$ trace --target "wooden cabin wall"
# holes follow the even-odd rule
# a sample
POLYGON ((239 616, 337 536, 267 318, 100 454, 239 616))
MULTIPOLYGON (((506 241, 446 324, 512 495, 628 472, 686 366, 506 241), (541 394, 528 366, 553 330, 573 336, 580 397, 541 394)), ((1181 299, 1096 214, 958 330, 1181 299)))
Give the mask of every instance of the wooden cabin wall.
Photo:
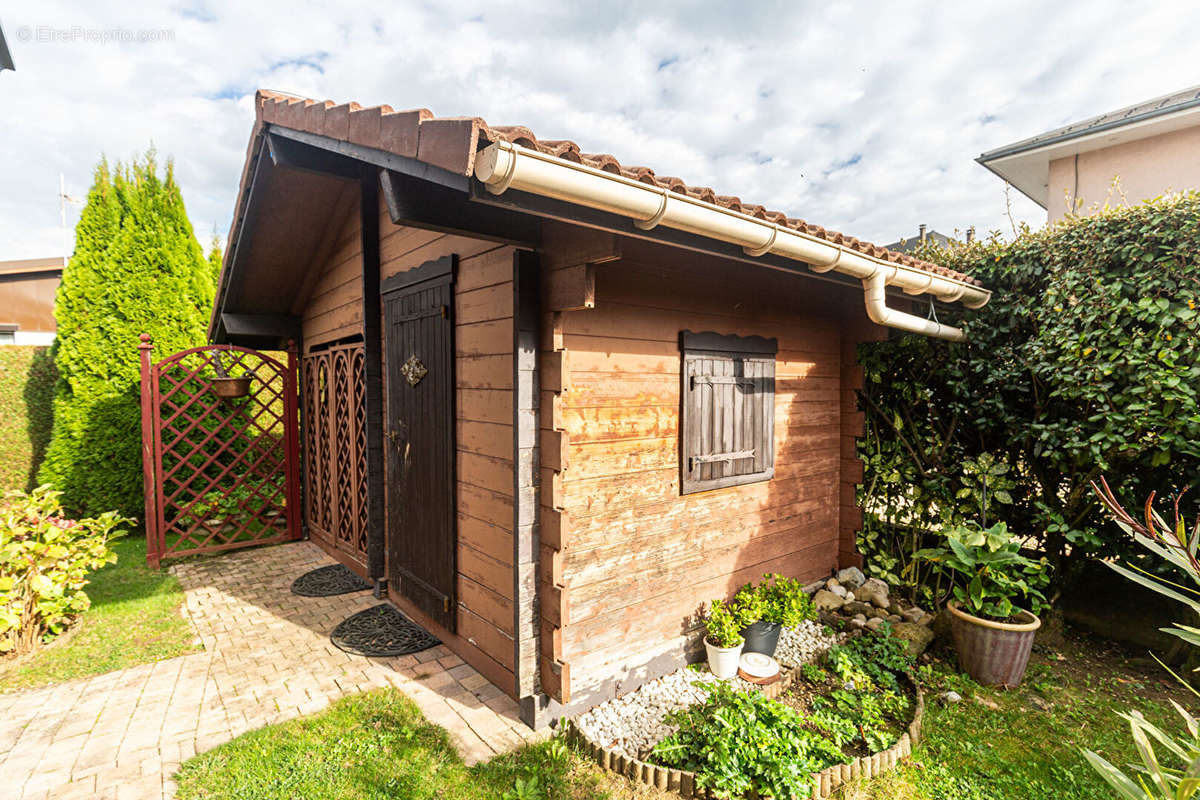
POLYGON ((313 283, 307 297, 302 299, 302 308, 298 309, 302 320, 303 345, 306 352, 321 344, 357 334, 362 335, 362 267, 361 224, 356 201, 338 204, 338 218, 331 223, 325 240, 315 256, 316 263, 309 268, 313 283))
POLYGON ((457 636, 446 632, 393 592, 389 597, 501 689, 514 695, 513 452, 513 248, 496 243, 394 225, 381 203, 381 280, 452 253, 460 258, 455 284, 456 360, 458 577, 457 636))
POLYGON ((553 432, 553 446, 543 443, 543 499, 552 485, 556 509, 543 520, 543 597, 555 583, 564 596, 560 605, 543 602, 543 649, 570 678, 570 706, 592 705, 676 667, 700 640, 696 614, 706 601, 731 595, 739 586, 772 571, 811 582, 853 557, 853 519, 842 520, 854 507, 853 482, 861 478, 850 429, 849 454, 842 426, 856 424, 853 390, 853 342, 848 334, 863 319, 861 292, 764 269, 626 242, 620 260, 594 267, 594 307, 552 315, 550 334, 564 352, 556 370, 543 369, 543 436, 553 432), (680 496, 679 464, 680 330, 777 337, 775 473, 773 480, 680 496))

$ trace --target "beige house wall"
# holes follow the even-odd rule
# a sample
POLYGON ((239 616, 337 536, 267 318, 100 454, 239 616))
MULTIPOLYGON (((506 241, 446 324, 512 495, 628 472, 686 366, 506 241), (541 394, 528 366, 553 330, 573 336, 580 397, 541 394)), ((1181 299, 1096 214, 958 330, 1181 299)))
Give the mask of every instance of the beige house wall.
POLYGON ((1123 193, 1125 202, 1132 204, 1167 193, 1200 188, 1200 126, 1086 152, 1071 156, 1051 161, 1049 165, 1047 205, 1048 221, 1052 223, 1066 216, 1075 205, 1081 214, 1089 214, 1106 203, 1116 205, 1121 203, 1123 193), (1113 178, 1120 178, 1120 193, 1112 190, 1113 178))

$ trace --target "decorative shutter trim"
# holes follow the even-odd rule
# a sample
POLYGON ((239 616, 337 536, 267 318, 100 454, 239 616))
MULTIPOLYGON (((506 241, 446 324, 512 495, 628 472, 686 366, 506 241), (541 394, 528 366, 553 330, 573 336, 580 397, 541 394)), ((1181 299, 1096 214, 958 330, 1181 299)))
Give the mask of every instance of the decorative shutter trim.
POLYGON ((685 494, 770 479, 774 473, 774 391, 776 340, 755 336, 748 337, 684 331, 679 335, 682 353, 680 450, 681 492, 685 494))

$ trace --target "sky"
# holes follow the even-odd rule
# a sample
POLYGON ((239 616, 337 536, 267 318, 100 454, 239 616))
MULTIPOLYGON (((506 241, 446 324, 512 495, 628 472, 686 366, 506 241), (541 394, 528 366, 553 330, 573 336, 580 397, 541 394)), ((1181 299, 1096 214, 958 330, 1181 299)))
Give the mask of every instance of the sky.
MULTIPOLYGON (((367 2, 307 3, 296 0, 71 3, 43 0, 0 4, 0 19, 17 71, 0 73, 0 260, 61 255, 74 239, 60 225, 60 174, 72 199, 85 198, 98 159, 127 160, 154 145, 161 159, 170 157, 201 244, 227 237, 259 86, 315 98, 482 117, 492 124, 525 124, 541 139, 574 139, 586 152, 613 153, 626 165, 641 165, 880 244, 914 234, 920 222, 950 235, 969 226, 1011 234, 1012 221, 1043 225, 1045 212, 973 161, 981 152, 1086 117, 1200 83, 1200 10, 1193 3, 1059 2, 618 2, 367 2)), ((68 203, 68 230, 79 216, 80 203, 68 203)))

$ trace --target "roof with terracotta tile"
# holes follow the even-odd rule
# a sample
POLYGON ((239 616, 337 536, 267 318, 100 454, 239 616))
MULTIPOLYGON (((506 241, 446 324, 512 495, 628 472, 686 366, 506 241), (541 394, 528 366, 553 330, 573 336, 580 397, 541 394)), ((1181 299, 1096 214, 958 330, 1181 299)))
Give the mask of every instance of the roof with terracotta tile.
POLYGON ((475 154, 492 142, 504 141, 659 187, 724 208, 767 220, 879 259, 975 285, 982 285, 968 275, 901 253, 742 200, 736 196, 719 194, 709 187, 689 185, 680 178, 658 175, 649 167, 624 165, 612 155, 583 152, 575 141, 539 139, 525 126, 494 126, 477 117, 437 117, 427 109, 396 111, 389 106, 364 107, 355 102, 339 104, 261 89, 256 96, 258 121, 324 136, 409 157, 463 175, 472 175, 475 154))

